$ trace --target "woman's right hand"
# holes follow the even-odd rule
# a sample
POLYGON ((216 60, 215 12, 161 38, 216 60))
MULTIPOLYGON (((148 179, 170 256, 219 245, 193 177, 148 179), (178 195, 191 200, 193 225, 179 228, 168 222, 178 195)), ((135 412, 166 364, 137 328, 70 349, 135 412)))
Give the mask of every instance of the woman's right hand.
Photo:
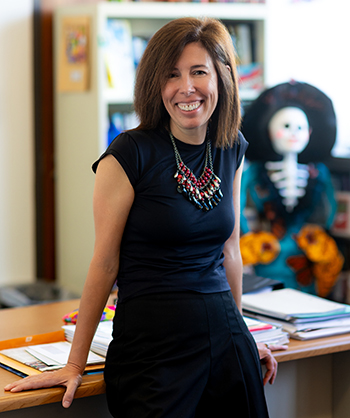
POLYGON ((62 400, 62 404, 64 408, 68 408, 73 401, 75 393, 82 380, 82 375, 78 367, 72 364, 68 364, 63 368, 55 371, 45 372, 39 375, 32 376, 16 381, 5 386, 4 390, 14 393, 32 389, 48 388, 56 386, 62 386, 66 387, 66 390, 62 400))

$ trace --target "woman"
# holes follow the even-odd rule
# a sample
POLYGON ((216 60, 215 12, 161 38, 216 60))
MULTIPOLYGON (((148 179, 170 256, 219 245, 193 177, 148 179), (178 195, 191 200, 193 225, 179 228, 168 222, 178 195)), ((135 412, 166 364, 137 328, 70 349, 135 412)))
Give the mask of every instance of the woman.
MULTIPOLYGON (((105 373, 108 403, 112 415, 120 417, 203 417, 215 412, 216 416, 225 417, 238 410, 240 417, 268 417, 264 395, 258 350, 240 315, 242 265, 239 250, 239 215, 239 196, 243 157, 247 144, 239 132, 240 110, 234 52, 230 37, 224 26, 216 20, 183 18, 171 22, 158 31, 150 41, 139 66, 135 89, 135 109, 141 121, 138 129, 121 134, 93 166, 96 176, 94 195, 95 247, 81 301, 78 323, 68 365, 60 371, 8 385, 5 389, 15 391, 59 384, 67 387, 62 406, 68 407, 80 382, 90 344, 109 293, 117 277, 119 297, 114 323, 114 338, 107 355, 105 373)), ((261 345, 259 355, 268 368, 263 382, 274 381, 277 367, 269 349, 261 345)))

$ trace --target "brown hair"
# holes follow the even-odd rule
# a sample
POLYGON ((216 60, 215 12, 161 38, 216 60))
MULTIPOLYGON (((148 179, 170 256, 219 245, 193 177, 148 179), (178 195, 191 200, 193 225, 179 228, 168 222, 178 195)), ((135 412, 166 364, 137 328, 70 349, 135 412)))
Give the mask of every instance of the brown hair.
POLYGON ((237 137, 241 120, 240 103, 238 91, 238 79, 235 61, 235 53, 231 38, 226 28, 220 21, 210 18, 201 19, 189 17, 171 21, 158 30, 149 42, 138 67, 135 86, 134 99, 135 110, 140 120, 140 124, 137 129, 154 129, 161 126, 168 127, 169 123, 169 117, 162 100, 161 92, 167 81, 169 73, 173 70, 185 46, 193 42, 200 42, 210 55, 218 75, 219 99, 211 119, 210 126, 211 136, 217 147, 223 147, 232 146, 237 137))

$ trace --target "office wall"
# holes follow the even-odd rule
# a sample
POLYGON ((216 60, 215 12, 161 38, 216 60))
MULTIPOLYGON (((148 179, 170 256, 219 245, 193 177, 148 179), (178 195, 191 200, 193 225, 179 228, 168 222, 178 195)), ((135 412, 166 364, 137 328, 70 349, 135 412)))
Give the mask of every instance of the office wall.
POLYGON ((335 154, 342 155, 346 152, 350 153, 350 120, 348 114, 348 107, 350 92, 349 76, 350 60, 348 52, 348 46, 350 39, 350 32, 348 24, 348 6, 345 0, 268 0, 269 10, 268 16, 266 50, 266 61, 267 65, 266 76, 267 85, 270 86, 293 79, 311 84, 318 88, 330 97, 333 102, 338 122, 338 134, 337 143, 334 149, 335 154))
MULTIPOLYGON (((32 17, 34 0, 0 0, 0 285, 34 281, 35 269, 34 206, 33 109, 32 58, 32 17)), ((329 94, 334 102, 339 121, 339 128, 342 138, 349 138, 350 125, 347 114, 349 91, 350 86, 347 82, 347 74, 350 62, 346 50, 350 32, 347 27, 347 13, 342 8, 346 2, 342 0, 315 0, 306 2, 287 0, 268 0, 269 8, 269 22, 267 30, 267 84, 271 86, 292 78, 312 83, 329 94)))
POLYGON ((34 280, 35 263, 34 253, 35 249, 34 232, 34 173, 33 168, 34 152, 33 115, 32 46, 33 0, 0 0, 0 7, 0 287, 7 284, 26 283, 34 280))

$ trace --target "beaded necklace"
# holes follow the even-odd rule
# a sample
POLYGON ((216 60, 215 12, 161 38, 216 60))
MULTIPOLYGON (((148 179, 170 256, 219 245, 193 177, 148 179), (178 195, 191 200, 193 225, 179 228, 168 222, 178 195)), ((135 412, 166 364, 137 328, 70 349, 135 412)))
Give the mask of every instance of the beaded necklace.
POLYGON ((223 194, 220 188, 221 179, 214 174, 210 140, 207 136, 206 143, 206 154, 204 168, 201 176, 197 179, 191 169, 189 169, 183 161, 177 147, 173 136, 171 132, 169 132, 170 138, 173 146, 177 168, 177 170, 174 176, 177 182, 177 191, 193 204, 196 208, 205 212, 215 208, 220 202, 223 197, 223 194))

